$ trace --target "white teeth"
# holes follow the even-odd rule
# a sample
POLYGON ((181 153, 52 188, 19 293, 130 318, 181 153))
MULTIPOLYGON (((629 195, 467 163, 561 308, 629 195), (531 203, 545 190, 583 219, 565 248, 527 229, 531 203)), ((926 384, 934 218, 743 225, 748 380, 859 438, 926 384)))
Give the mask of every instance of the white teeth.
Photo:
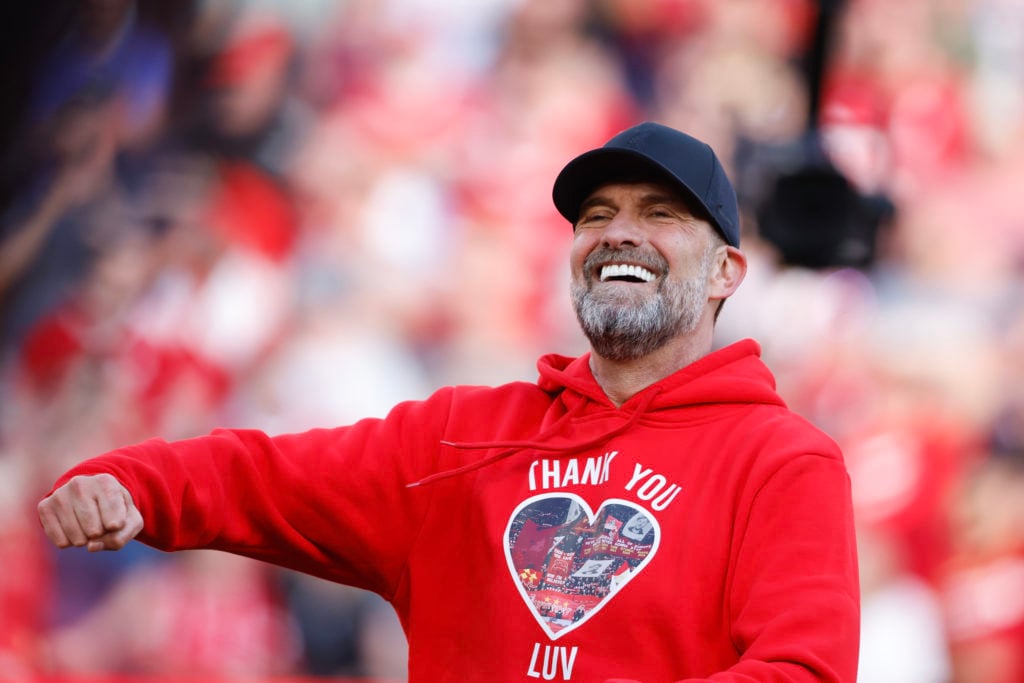
POLYGON ((640 266, 620 264, 611 264, 602 267, 600 273, 600 281, 604 282, 613 277, 633 277, 650 283, 656 279, 654 274, 648 270, 640 266))

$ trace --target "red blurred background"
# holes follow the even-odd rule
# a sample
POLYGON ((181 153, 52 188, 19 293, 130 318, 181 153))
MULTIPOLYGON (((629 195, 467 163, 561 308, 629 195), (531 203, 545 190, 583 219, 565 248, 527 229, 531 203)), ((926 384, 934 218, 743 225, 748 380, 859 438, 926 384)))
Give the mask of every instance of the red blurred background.
POLYGON ((635 122, 651 118, 686 130, 714 144, 740 189, 750 275, 719 320, 718 343, 756 336, 788 402, 841 441, 850 467, 857 507, 864 593, 861 683, 1021 683, 1024 679, 1024 296, 1024 5, 1013 0, 852 0, 838 6, 820 81, 808 80, 819 5, 807 0, 426 0, 168 1, 82 0, 6 8, 0 200, 0 680, 143 681, 159 675, 214 679, 404 678, 405 641, 390 608, 376 596, 217 553, 159 554, 138 544, 117 554, 56 553, 41 538, 33 507, 66 466, 105 449, 155 435, 177 439, 229 425, 278 432, 349 422, 448 384, 532 379, 539 354, 584 350, 568 301, 566 261, 570 230, 550 204, 550 185, 564 161, 635 122), (816 158, 799 152, 811 132, 851 201, 840 215, 786 205, 785 244, 814 248, 814 258, 797 258, 766 230, 776 179, 816 158), (849 245, 835 231, 839 222, 860 230, 849 245))

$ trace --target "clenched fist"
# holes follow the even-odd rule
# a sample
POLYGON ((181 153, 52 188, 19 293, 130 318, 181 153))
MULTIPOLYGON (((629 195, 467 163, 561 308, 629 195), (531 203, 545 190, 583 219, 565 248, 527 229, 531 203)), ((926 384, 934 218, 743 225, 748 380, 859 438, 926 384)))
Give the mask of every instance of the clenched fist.
POLYGON ((91 552, 102 550, 117 550, 123 547, 143 529, 143 520, 128 491, 119 481, 109 474, 75 476, 38 504, 38 514, 46 535, 57 547, 64 548, 71 546, 85 547, 91 552))

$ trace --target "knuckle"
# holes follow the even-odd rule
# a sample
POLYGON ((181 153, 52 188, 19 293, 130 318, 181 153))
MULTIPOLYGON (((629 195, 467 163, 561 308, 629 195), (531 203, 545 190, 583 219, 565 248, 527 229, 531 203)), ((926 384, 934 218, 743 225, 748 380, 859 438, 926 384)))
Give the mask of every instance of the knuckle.
POLYGON ((120 485, 117 479, 111 475, 106 473, 94 475, 96 483, 99 489, 105 493, 110 493, 116 491, 120 485))

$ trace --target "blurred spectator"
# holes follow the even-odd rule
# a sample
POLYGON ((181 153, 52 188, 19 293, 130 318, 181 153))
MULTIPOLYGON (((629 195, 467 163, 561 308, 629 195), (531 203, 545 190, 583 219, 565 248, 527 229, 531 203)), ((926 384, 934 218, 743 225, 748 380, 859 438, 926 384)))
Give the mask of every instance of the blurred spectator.
POLYGON ((858 683, 946 683, 951 680, 951 667, 939 598, 931 585, 909 569, 900 539, 883 527, 861 523, 858 528, 858 552, 860 564, 862 592, 862 620, 858 683))
POLYGON ((174 70, 174 57, 168 37, 153 25, 142 21, 137 0, 84 0, 74 5, 75 17, 68 31, 43 60, 36 77, 29 112, 31 123, 44 124, 69 101, 84 91, 101 89, 114 93, 119 104, 117 110, 107 115, 118 118, 118 145, 129 148, 148 143, 162 131, 174 70))
POLYGON ((193 54, 204 66, 198 80, 190 89, 192 104, 182 127, 188 145, 234 163, 247 161, 280 180, 284 177, 293 154, 303 137, 309 118, 305 107, 294 94, 298 57, 294 38, 283 23, 273 16, 243 9, 221 20, 220 32, 226 34, 211 46, 201 45, 195 50, 208 49, 210 54, 193 54))
POLYGON ((969 106, 980 152, 1000 156, 1017 154, 1021 134, 1024 105, 1024 42, 1021 38, 1021 28, 1024 24, 1024 6, 1013 0, 981 0, 964 4, 963 15, 970 32, 969 38, 976 62, 970 92, 969 106))
MULTIPOLYGON (((754 2, 701 2, 704 15, 701 29, 683 39, 670 42, 654 74, 657 86, 652 109, 658 119, 694 131, 721 152, 729 173, 737 174, 734 160, 738 141, 743 138, 763 143, 781 144, 797 137, 807 125, 808 85, 797 68, 809 41, 813 6, 801 0, 758 0, 754 2)), ((670 27, 673 23, 661 22, 670 27)))
POLYGON ((4 522, 0 529, 0 562, 4 568, 3 577, 0 581, 0 681, 30 681, 37 669, 39 649, 45 646, 46 637, 47 611, 54 583, 53 575, 44 546, 40 544, 37 526, 28 522, 33 503, 25 493, 38 486, 28 461, 0 451, 0 518, 4 522))
POLYGON ((79 92, 62 103, 50 121, 45 133, 47 166, 22 186, 22 192, 3 218, 0 231, 0 351, 8 353, 19 344, 27 329, 41 316, 60 303, 81 280, 105 237, 116 231, 120 221, 114 212, 118 209, 114 166, 118 131, 111 121, 117 100, 112 92, 100 89, 79 92))
POLYGON ((336 677, 341 676, 365 677, 374 680, 399 680, 405 677, 408 649, 401 626, 388 604, 376 594, 297 573, 289 573, 285 576, 286 596, 302 637, 304 670, 314 676, 336 677))
POLYGON ((1024 679, 1024 592, 1024 413, 1020 384, 1022 365, 1021 345, 1024 316, 1017 301, 999 327, 1002 357, 1001 402, 992 417, 990 433, 979 462, 962 480, 953 503, 951 518, 954 544, 940 582, 957 683, 1008 683, 1024 679))
POLYGON ((949 634, 955 681, 959 683, 1012 683, 1024 679, 1024 527, 1024 444, 993 442, 987 456, 964 481, 954 509, 955 551, 944 569, 940 584, 945 611, 945 624, 949 634))
POLYGON ((195 551, 157 563, 144 563, 129 571, 103 601, 80 619, 56 631, 46 652, 47 665, 56 673, 154 675, 236 678, 269 677, 293 672, 299 653, 296 635, 269 577, 269 567, 223 553, 195 551))

